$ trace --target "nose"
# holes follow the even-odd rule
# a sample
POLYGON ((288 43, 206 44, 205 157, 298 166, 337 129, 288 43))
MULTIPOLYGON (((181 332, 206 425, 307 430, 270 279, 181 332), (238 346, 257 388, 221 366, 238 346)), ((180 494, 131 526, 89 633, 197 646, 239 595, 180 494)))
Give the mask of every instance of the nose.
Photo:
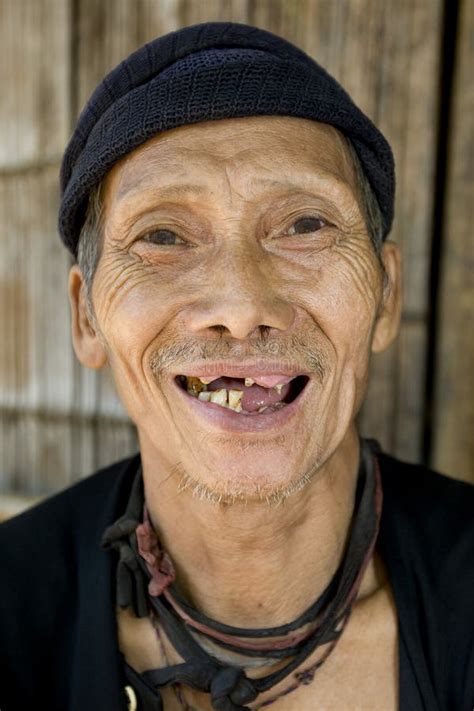
POLYGON ((202 336, 207 330, 225 332, 230 336, 238 340, 245 340, 254 332, 263 327, 284 331, 290 328, 295 318, 294 306, 278 292, 276 274, 270 274, 270 265, 258 246, 251 249, 243 249, 238 246, 229 246, 208 272, 208 281, 201 291, 203 296, 188 308, 185 318, 186 329, 202 336))

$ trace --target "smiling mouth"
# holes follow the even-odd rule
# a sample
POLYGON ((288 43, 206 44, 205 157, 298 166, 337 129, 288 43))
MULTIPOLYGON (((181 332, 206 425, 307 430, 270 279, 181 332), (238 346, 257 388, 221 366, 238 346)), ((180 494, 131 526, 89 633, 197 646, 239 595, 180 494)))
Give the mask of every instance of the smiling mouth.
POLYGON ((203 382, 200 378, 193 376, 177 375, 175 379, 177 385, 191 397, 200 400, 203 404, 207 403, 231 410, 242 415, 252 416, 275 412, 284 408, 296 399, 305 387, 309 380, 308 375, 299 375, 285 383, 271 387, 265 387, 256 383, 250 378, 240 378, 221 376, 208 383, 203 382))

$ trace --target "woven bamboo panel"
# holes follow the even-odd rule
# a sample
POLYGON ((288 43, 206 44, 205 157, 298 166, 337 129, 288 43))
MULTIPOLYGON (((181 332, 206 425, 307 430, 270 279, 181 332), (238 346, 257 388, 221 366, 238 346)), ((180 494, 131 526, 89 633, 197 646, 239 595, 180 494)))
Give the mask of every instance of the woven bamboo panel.
MULTIPOLYGON (((184 25, 211 20, 249 22, 287 37, 308 52, 340 80, 357 102, 386 134, 395 152, 398 178, 396 216, 393 237, 404 251, 404 314, 400 340, 385 354, 373 359, 371 385, 361 418, 362 433, 378 438, 388 450, 416 462, 422 457, 424 398, 424 377, 427 337, 427 286, 430 263, 442 21, 440 0, 399 0, 395 3, 370 0, 83 0, 2 0, 0 7, 0 68, 5 97, 0 106, 0 213, 3 229, 0 245, 0 489, 34 495, 49 493, 137 449, 136 434, 116 396, 109 374, 86 371, 76 362, 70 343, 70 325, 66 289, 70 259, 56 235, 57 181, 60 157, 76 117, 96 84, 118 61, 146 41, 184 25)), ((458 449, 457 462, 434 457, 444 469, 456 463, 454 474, 465 471, 467 449, 456 438, 456 428, 438 420, 446 432, 439 446, 458 449)), ((453 203, 452 211, 462 212, 455 224, 459 251, 465 254, 470 201, 453 203)), ((450 279, 459 279, 458 257, 454 254, 443 272, 443 295, 450 293, 450 279)), ((454 127, 462 136, 453 143, 453 151, 466 149, 469 128, 459 120, 454 127)), ((456 421, 460 399, 452 397, 446 415, 456 421)), ((458 193, 461 167, 453 167, 452 197, 458 193)), ((458 115, 468 112, 467 99, 459 99, 458 115)), ((439 330, 443 344, 451 343, 451 331, 439 330)), ((463 332, 464 315, 450 327, 463 332)), ((468 81, 466 69, 458 78, 460 88, 468 81)), ((455 368, 453 355, 444 351, 451 368, 455 368)), ((463 290, 468 278, 467 271, 458 286, 463 290)), ((439 370, 440 380, 452 377, 439 370)), ((442 318, 449 319, 449 303, 442 318)))
POLYGON ((472 69, 474 65, 474 3, 470 0, 464 0, 461 5, 454 83, 454 95, 449 146, 448 174, 443 247, 441 266, 440 303, 437 351, 436 400, 434 415, 434 442, 432 459, 433 465, 458 477, 474 481, 474 348, 474 243, 473 236, 474 214, 474 85, 472 81, 472 69))

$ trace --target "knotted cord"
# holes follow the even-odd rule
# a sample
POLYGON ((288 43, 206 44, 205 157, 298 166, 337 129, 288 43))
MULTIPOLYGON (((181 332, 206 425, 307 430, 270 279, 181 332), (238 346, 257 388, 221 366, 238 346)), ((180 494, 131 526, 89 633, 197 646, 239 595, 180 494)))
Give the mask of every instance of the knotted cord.
MULTIPOLYGON (((146 617, 153 611, 169 640, 184 661, 179 664, 146 671, 142 675, 133 674, 146 686, 147 695, 153 688, 159 701, 159 688, 181 683, 197 690, 209 693, 214 711, 245 711, 248 704, 292 674, 294 683, 283 693, 288 693, 302 684, 308 684, 334 648, 349 618, 363 575, 372 556, 377 538, 382 504, 381 484, 377 461, 368 441, 361 439, 361 452, 354 510, 348 543, 340 566, 324 591, 313 604, 294 621, 277 627, 252 629, 233 627, 212 619, 192 607, 182 596, 175 585, 175 573, 171 559, 161 547, 157 536, 152 527, 145 503, 141 467, 137 470, 126 512, 103 533, 102 548, 116 551, 119 557, 117 569, 117 604, 122 608, 131 606, 137 617, 146 617), (267 657, 272 663, 277 659, 289 659, 284 666, 262 677, 250 679, 242 668, 232 664, 224 664, 205 650, 195 638, 196 632, 205 636, 221 647, 249 657, 267 657), (317 648, 326 646, 322 656, 307 669, 297 671, 317 648)), ((273 702, 276 697, 264 702, 262 706, 273 702)))

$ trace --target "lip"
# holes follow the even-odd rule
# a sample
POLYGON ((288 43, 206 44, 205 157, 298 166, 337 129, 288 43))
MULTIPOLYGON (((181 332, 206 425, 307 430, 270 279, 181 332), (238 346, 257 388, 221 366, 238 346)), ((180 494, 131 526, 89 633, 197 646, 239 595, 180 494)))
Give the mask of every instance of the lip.
POLYGON ((311 375, 297 365, 292 365, 287 362, 260 360, 254 358, 246 364, 243 360, 236 364, 232 364, 224 361, 211 363, 207 362, 201 364, 197 363, 180 372, 173 373, 172 377, 179 375, 185 375, 189 377, 212 377, 216 378, 224 376, 237 378, 279 375, 285 376, 291 378, 301 375, 311 375))
POLYGON ((303 389, 292 402, 288 404, 282 409, 273 412, 247 416, 237 413, 232 410, 213 403, 206 403, 188 394, 173 378, 173 385, 184 405, 190 408, 199 418, 224 431, 245 433, 266 432, 273 430, 280 429, 291 421, 304 403, 313 379, 310 376, 303 389))

